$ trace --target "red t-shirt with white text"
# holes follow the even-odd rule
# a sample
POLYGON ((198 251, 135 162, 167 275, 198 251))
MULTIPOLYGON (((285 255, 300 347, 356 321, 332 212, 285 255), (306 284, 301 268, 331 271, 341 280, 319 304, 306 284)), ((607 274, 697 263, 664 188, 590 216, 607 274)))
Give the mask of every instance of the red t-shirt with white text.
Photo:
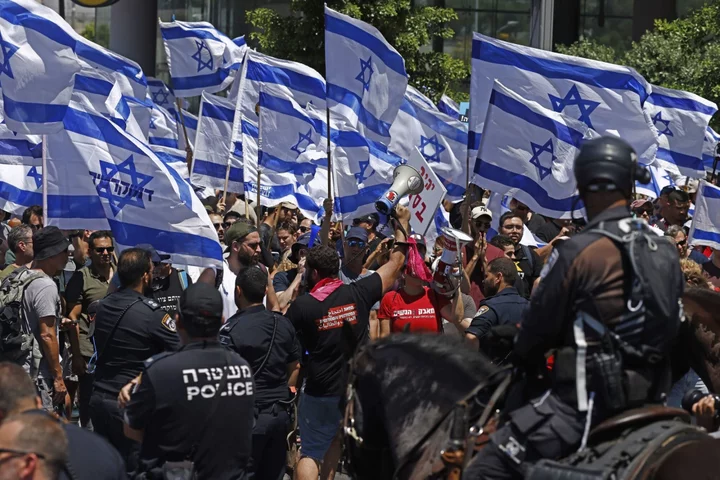
POLYGON ((389 319, 392 333, 403 332, 406 325, 410 324, 409 331, 413 333, 442 333, 442 325, 439 311, 448 301, 443 302, 428 287, 424 287, 424 292, 418 295, 412 296, 403 290, 387 292, 383 297, 377 315, 379 320, 389 319))

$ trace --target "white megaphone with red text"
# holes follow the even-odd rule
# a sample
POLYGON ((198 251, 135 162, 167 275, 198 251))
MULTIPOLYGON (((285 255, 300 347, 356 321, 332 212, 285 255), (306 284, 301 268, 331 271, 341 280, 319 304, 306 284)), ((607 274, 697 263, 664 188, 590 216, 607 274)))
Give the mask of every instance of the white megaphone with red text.
POLYGON ((407 165, 401 165, 395 168, 393 175, 393 183, 386 193, 375 202, 375 207, 378 212, 388 216, 398 204, 401 199, 407 195, 418 194, 422 192, 424 187, 422 178, 415 168, 407 165))
POLYGON ((441 229, 444 241, 443 248, 443 252, 433 277, 432 288, 439 294, 448 296, 452 296, 460 284, 460 280, 462 276, 462 250, 463 246, 472 241, 472 237, 459 230, 447 227, 441 229))

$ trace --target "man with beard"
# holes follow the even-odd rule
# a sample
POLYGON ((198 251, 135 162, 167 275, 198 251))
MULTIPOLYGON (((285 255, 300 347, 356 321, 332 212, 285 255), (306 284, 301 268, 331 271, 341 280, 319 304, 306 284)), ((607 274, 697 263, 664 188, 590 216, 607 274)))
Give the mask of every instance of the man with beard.
POLYGON ((500 219, 499 224, 500 228, 498 233, 508 236, 513 240, 516 249, 515 253, 516 259, 516 263, 522 271, 520 274, 522 280, 525 285, 525 289, 523 293, 527 292, 529 297, 532 292, 535 280, 539 277, 543 267, 543 263, 538 254, 529 247, 525 245, 520 244, 523 234, 524 225, 522 219, 518 213, 511 211, 503 214, 500 219))
MULTIPOLYGON (((518 275, 517 269, 512 259, 501 257, 489 262, 483 285, 487 296, 481 303, 477 314, 465 334, 466 339, 476 346, 480 345, 481 341, 490 331, 494 327, 502 325, 510 325, 514 326, 520 323, 523 313, 529 302, 519 294, 514 285, 518 275)), ((489 342, 482 342, 483 346, 489 342)))
POLYGON ((483 291, 483 280, 485 277, 487 263, 495 259, 503 256, 503 250, 487 242, 486 235, 491 226, 492 218, 492 212, 484 206, 480 205, 472 209, 471 214, 472 221, 470 225, 472 237, 477 240, 472 245, 469 244, 463 247, 464 272, 470 284, 469 294, 473 299, 477 309, 481 301, 489 295, 483 291))
POLYGON ((150 244, 139 244, 136 248, 143 248, 150 252, 153 263, 153 280, 150 291, 147 296, 154 299, 162 308, 172 316, 176 313, 177 307, 177 303, 184 290, 193 283, 186 271, 175 269, 169 261, 171 255, 159 254, 150 244))

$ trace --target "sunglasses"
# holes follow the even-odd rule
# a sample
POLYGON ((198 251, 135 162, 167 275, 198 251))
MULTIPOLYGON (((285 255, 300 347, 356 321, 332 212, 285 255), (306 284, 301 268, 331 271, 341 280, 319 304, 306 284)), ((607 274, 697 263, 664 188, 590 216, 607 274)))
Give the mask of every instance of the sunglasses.
POLYGON ((222 224, 223 228, 227 229, 231 227, 235 222, 223 222, 222 224))
POLYGON ((101 254, 106 251, 109 253, 113 253, 114 251, 114 247, 110 246, 112 247, 100 247, 94 248, 95 252, 101 254))
POLYGON ((303 226, 299 226, 298 229, 301 233, 304 233, 310 230, 310 227, 303 226))
POLYGON ((358 240, 348 240, 347 242, 348 246, 352 248, 355 247, 363 248, 366 246, 366 242, 358 240))
POLYGON ((684 241, 679 241, 675 243, 679 246, 685 246, 687 242, 686 240, 682 240, 684 241))
POLYGON ((219 230, 223 225, 223 223, 213 223, 214 228, 217 230, 219 230))
POLYGON ((474 224, 478 227, 489 227, 491 224, 491 222, 483 221, 475 221, 474 224))

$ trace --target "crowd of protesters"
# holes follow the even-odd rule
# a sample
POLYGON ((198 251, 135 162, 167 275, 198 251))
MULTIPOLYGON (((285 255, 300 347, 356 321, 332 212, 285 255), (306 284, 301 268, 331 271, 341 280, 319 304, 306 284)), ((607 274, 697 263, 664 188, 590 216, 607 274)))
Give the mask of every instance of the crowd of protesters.
MULTIPOLYGON (((349 226, 333 220, 331 202, 325 202, 325 216, 318 226, 290 202, 255 210, 238 195, 221 193, 203 200, 226 255, 222 270, 172 265, 161 244, 144 244, 119 252, 110 231, 65 231, 43 226, 43 208, 34 205, 18 217, 4 213, 0 227, 0 297, 21 284, 20 320, 27 345, 19 359, 3 355, 0 367, 0 458, 0 469, 16 475, 1 478, 121 478, 165 478, 168 468, 192 468, 200 478, 240 478, 281 479, 289 468, 300 479, 332 478, 341 456, 340 426, 347 358, 341 346, 342 323, 350 323, 358 342, 371 341, 401 332, 456 335, 487 354, 496 363, 504 362, 512 344, 502 328, 519 324, 552 250, 584 227, 582 221, 545 218, 515 199, 498 219, 488 207, 488 192, 474 190, 465 202, 444 204, 453 228, 467 231, 473 240, 465 245, 455 275, 455 288, 441 292, 431 286, 444 247, 442 235, 430 246, 422 235, 410 234, 407 210, 400 207, 396 223, 382 226, 376 213, 357 218, 349 226)), ((711 249, 688 245, 689 214, 698 186, 692 182, 684 188, 666 187, 656 200, 639 198, 631 204, 632 213, 672 240, 677 249, 688 286, 720 290, 720 255, 711 249)), ((705 386, 691 370, 670 394, 669 403, 677 405, 686 389, 705 386)))

